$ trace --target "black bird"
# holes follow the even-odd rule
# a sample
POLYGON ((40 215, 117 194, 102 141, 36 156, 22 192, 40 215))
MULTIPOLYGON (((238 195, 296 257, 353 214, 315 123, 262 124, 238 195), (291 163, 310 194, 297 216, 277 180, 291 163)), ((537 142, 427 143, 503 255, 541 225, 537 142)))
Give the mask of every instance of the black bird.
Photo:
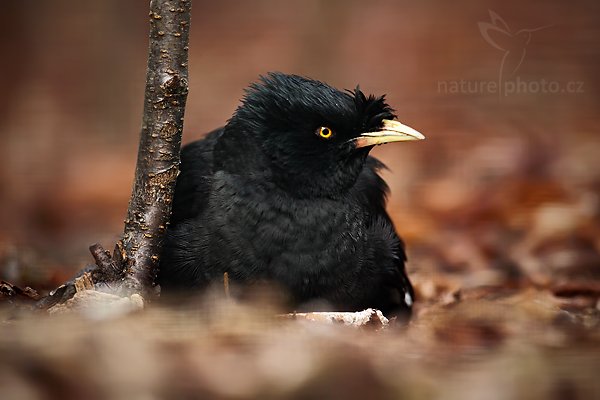
POLYGON ((241 104, 225 126, 184 147, 181 154, 181 173, 177 180, 171 220, 161 257, 158 281, 165 294, 203 288, 213 281, 222 283, 225 271, 233 283, 248 284, 259 281, 274 281, 288 293, 292 308, 317 300, 323 300, 339 311, 354 311, 372 307, 387 312, 409 312, 414 298, 412 287, 406 275, 404 247, 385 209, 388 187, 377 173, 384 165, 367 153, 376 145, 391 142, 424 139, 420 133, 394 120, 395 116, 383 97, 366 96, 358 89, 343 92, 321 82, 294 75, 271 73, 248 88, 241 104))

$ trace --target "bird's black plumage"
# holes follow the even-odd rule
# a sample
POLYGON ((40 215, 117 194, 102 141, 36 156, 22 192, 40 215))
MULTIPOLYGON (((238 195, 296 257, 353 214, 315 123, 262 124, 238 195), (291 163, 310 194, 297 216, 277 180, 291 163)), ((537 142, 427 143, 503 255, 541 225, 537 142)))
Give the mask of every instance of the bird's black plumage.
POLYGON ((271 73, 249 88, 242 103, 225 126, 184 147, 181 154, 181 172, 176 185, 171 222, 162 254, 158 281, 165 293, 188 289, 200 289, 212 282, 222 282, 224 272, 235 282, 274 281, 288 292, 294 306, 315 300, 325 300, 338 310, 348 311, 374 307, 385 311, 410 311, 414 295, 406 273, 404 248, 385 209, 387 186, 377 172, 384 166, 368 154, 372 146, 357 148, 354 140, 363 133, 380 129, 384 119, 394 118, 393 111, 382 97, 366 97, 359 89, 343 92, 320 82, 293 75, 271 73), (319 135, 320 127, 327 127, 331 137, 325 138, 319 135))

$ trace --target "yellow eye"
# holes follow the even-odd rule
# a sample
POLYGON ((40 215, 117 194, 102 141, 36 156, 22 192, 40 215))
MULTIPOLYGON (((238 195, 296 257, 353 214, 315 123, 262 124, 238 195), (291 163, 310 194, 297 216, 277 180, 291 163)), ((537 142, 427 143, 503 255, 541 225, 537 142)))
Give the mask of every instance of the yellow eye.
POLYGON ((333 136, 333 131, 328 127, 320 127, 318 131, 320 137, 327 139, 328 139, 333 136))

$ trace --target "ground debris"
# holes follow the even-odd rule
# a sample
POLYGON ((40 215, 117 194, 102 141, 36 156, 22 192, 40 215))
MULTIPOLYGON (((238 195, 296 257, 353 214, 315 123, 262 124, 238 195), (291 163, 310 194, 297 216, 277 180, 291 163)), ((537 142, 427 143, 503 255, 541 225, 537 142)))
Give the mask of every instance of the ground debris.
POLYGON ((34 302, 40 299, 41 296, 33 289, 29 287, 21 288, 6 281, 0 280, 0 302, 7 301, 12 303, 23 302, 34 302))
POLYGON ((114 398, 127 398, 133 393, 145 398, 157 398, 168 392, 170 398, 187 398, 198 396, 211 399, 298 398, 431 398, 467 398, 475 392, 482 398, 490 391, 508 393, 507 398, 548 399, 561 387, 577 393, 576 398, 593 398, 600 390, 596 372, 600 366, 600 343, 599 314, 591 309, 566 311, 561 305, 562 299, 546 289, 511 289, 465 290, 460 299, 448 304, 440 302, 421 305, 412 321, 400 329, 357 329, 340 321, 358 322, 381 317, 374 309, 359 313, 308 313, 276 317, 276 313, 225 299, 173 306, 149 304, 142 313, 130 313, 137 300, 93 291, 78 292, 70 301, 80 303, 65 313, 26 315, 3 325, 0 337, 0 375, 4 393, 30 393, 18 398, 33 399, 42 392, 53 398, 64 397, 64 389, 72 396, 83 395, 81 390, 108 393, 114 398), (97 316, 99 305, 120 308, 128 311, 105 318, 97 316), (53 384, 50 389, 44 384, 46 376, 52 376, 53 384), (536 391, 531 391, 531 380, 536 381, 536 391), (474 382, 486 383, 485 389, 474 382))
POLYGON ((363 311, 357 312, 324 312, 294 313, 281 315, 282 318, 306 320, 309 321, 327 323, 337 323, 350 326, 362 327, 367 326, 376 329, 382 329, 389 325, 389 320, 383 315, 381 311, 369 308, 363 311))
POLYGON ((140 310, 144 308, 144 299, 138 294, 134 294, 128 297, 122 297, 114 294, 87 289, 80 290, 70 299, 63 303, 55 305, 48 310, 49 314, 59 314, 73 312, 77 312, 88 317, 95 319, 102 319, 119 316, 135 311, 140 310))

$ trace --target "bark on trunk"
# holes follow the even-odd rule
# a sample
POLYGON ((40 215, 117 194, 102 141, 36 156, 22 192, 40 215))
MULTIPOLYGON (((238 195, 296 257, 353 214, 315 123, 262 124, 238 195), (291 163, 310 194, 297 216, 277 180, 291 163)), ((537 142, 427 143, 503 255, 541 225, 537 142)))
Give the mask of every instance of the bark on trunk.
POLYGON ((158 268, 158 263, 161 244, 169 219, 176 178, 178 174, 179 158, 185 107, 188 90, 188 52, 191 0, 153 0, 150 4, 150 41, 142 128, 133 189, 127 213, 123 237, 117 244, 113 257, 117 263, 125 267, 125 287, 132 292, 145 293, 152 287, 158 268))

